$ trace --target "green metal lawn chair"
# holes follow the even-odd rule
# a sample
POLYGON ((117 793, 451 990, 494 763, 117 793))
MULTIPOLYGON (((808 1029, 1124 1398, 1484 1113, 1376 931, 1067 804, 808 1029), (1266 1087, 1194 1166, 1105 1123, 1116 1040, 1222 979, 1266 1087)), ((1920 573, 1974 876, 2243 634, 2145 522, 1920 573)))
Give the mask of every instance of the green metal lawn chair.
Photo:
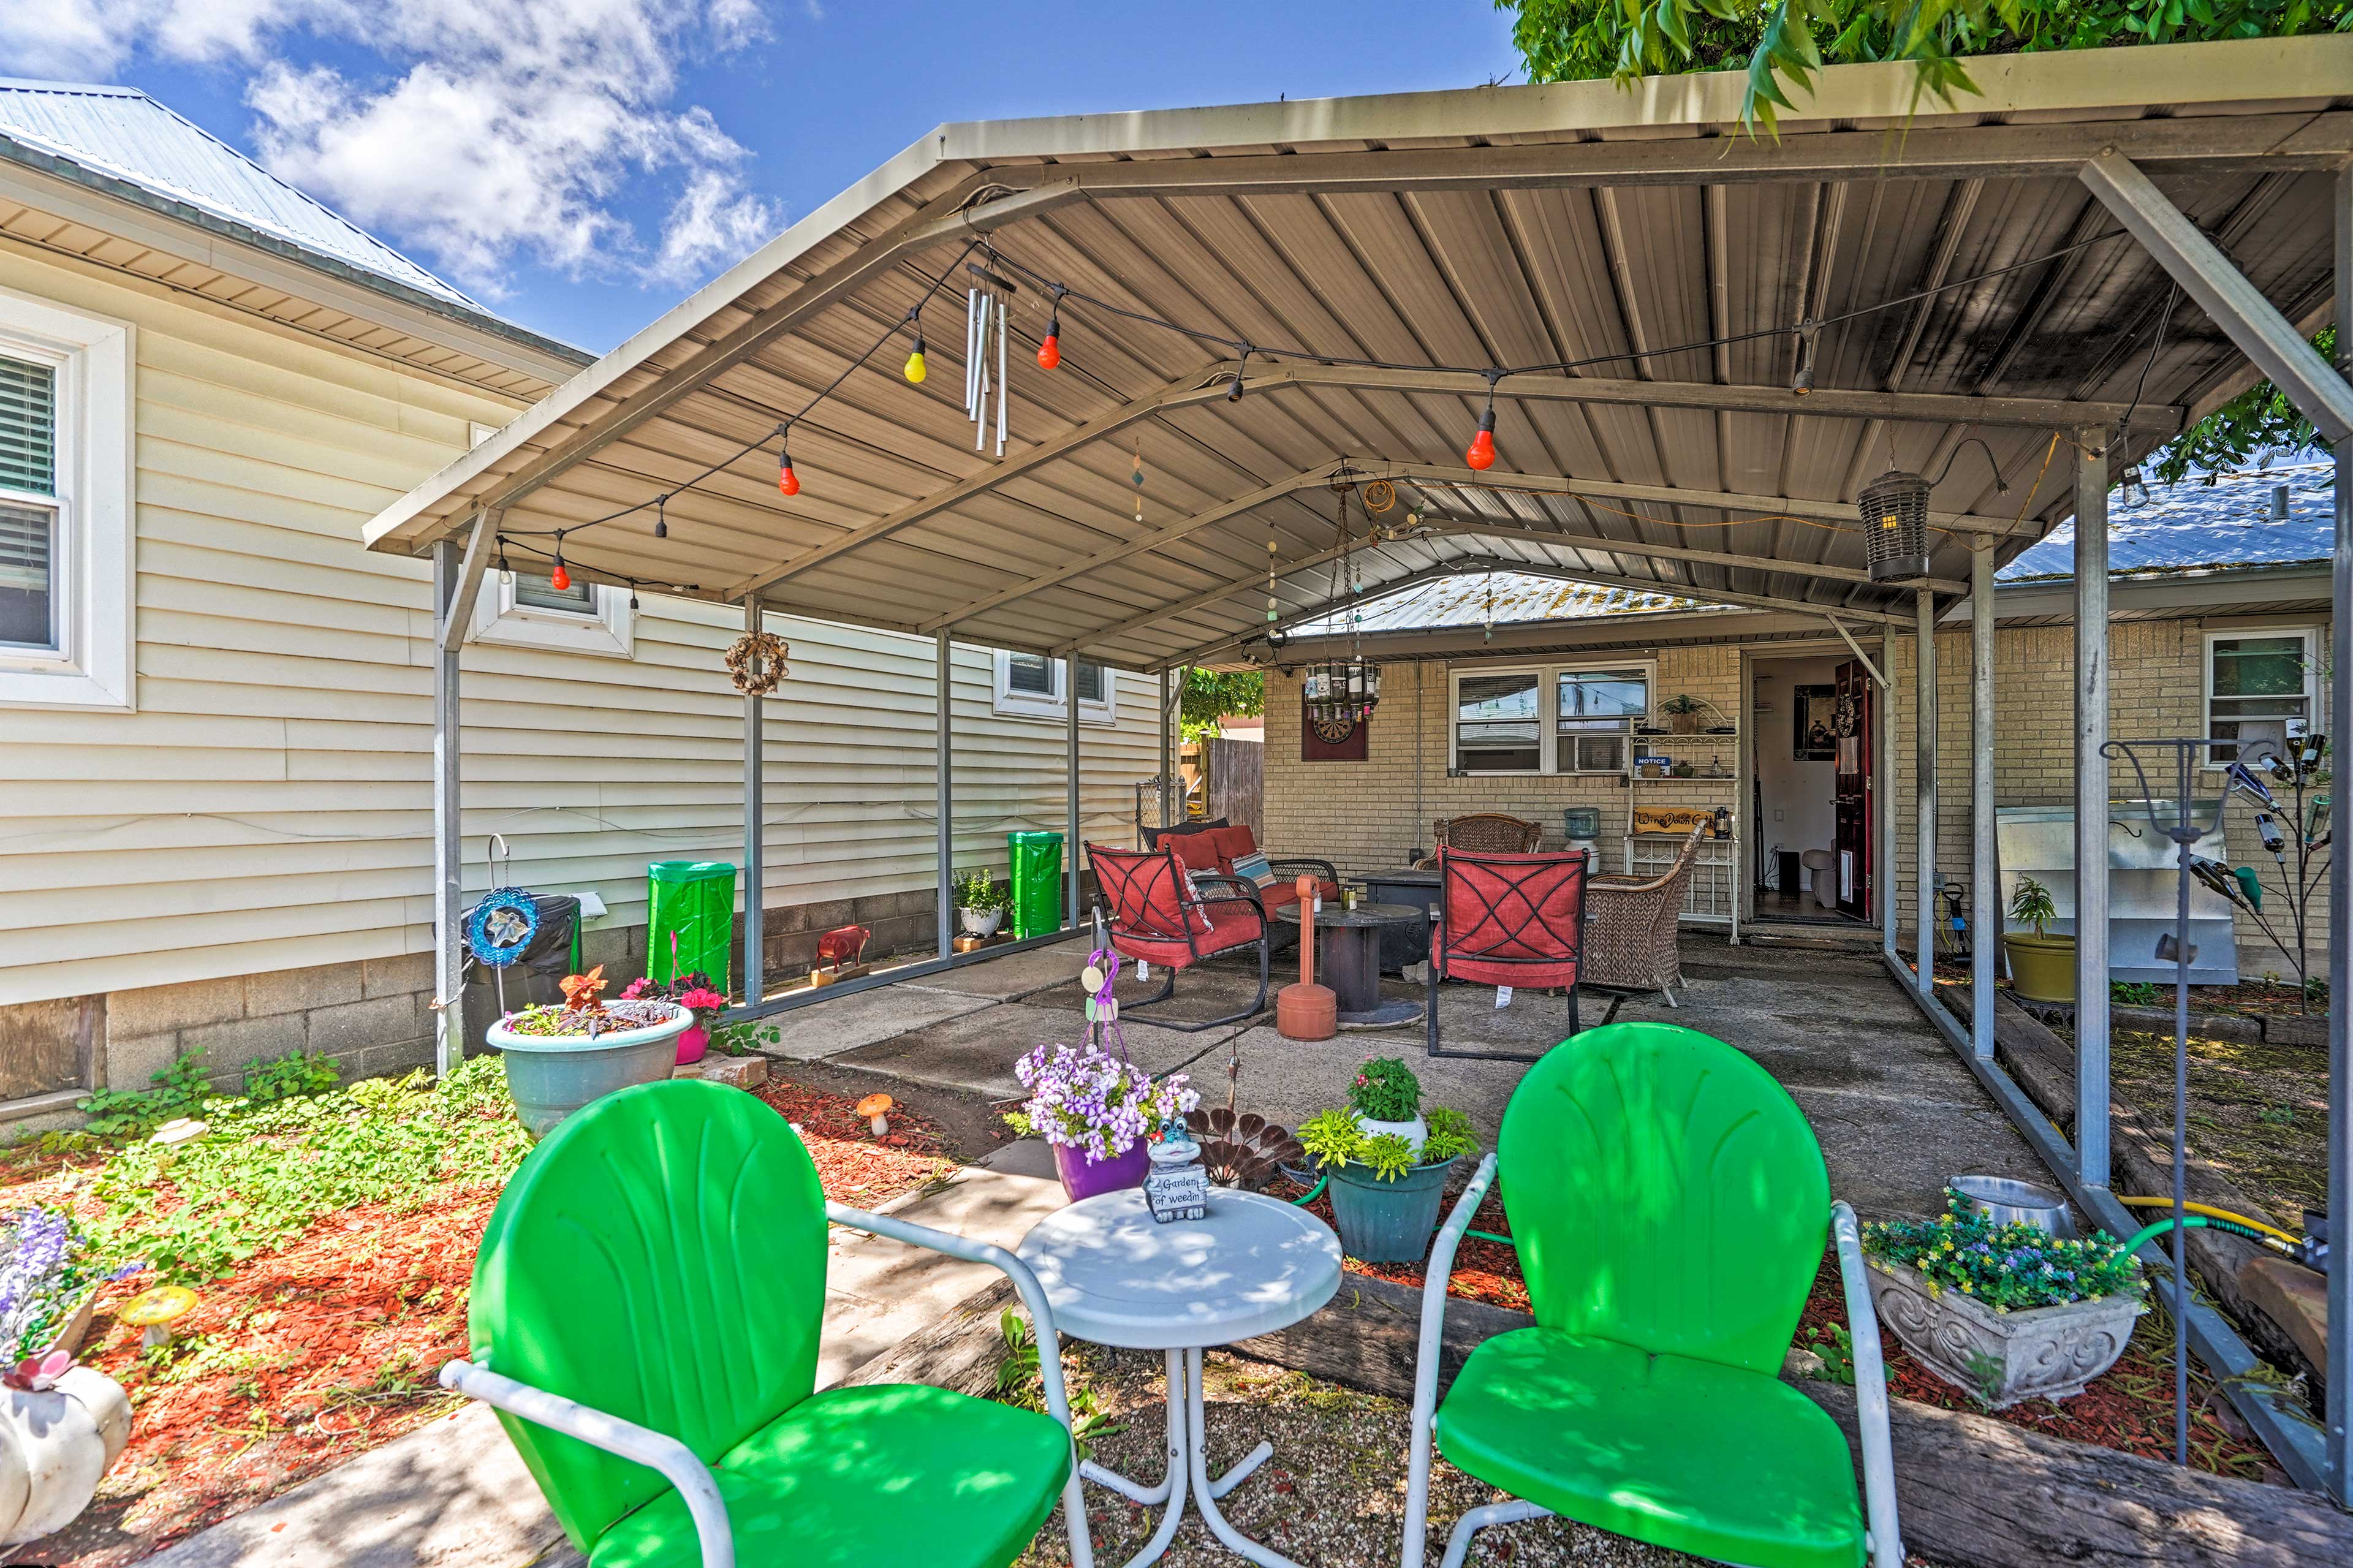
POLYGON ((1008 1251, 825 1201, 809 1154, 790 1125, 751 1094, 711 1083, 675 1079, 619 1090, 568 1118, 527 1158, 496 1205, 477 1256, 470 1310, 471 1357, 443 1367, 442 1385, 492 1405, 568 1536, 596 1568, 735 1568, 735 1563, 826 1568, 1002 1568, 1024 1552, 1062 1496, 1075 1568, 1092 1561, 1050 1311, 1034 1275, 1008 1251), (1036 1327, 1049 1416, 923 1384, 890 1384, 813 1390, 825 1291, 828 1220, 996 1267, 1013 1279, 1036 1327))
POLYGON ((1556 1514, 1647 1542, 1748 1568, 1860 1568, 1868 1551, 1878 1568, 1902 1568, 1883 1367, 1852 1209, 1831 1202, 1820 1149, 1794 1101, 1764 1069, 1731 1047, 1682 1026, 1630 1021, 1592 1030, 1557 1047, 1530 1070, 1509 1100, 1497 1142, 1440 1232, 1427 1269, 1409 1457, 1403 1568, 1422 1568, 1431 1445, 1458 1468, 1508 1493, 1510 1500, 1470 1510, 1454 1528, 1443 1565, 1459 1568, 1475 1531, 1493 1524, 1556 1514), (1469 1357, 1441 1406, 1435 1400, 1440 1331, 1455 1248, 1498 1171, 1537 1326, 1490 1338, 1469 1357), (1856 1372, 1868 1528, 1846 1439, 1830 1415, 1778 1377, 1834 1221, 1856 1372))

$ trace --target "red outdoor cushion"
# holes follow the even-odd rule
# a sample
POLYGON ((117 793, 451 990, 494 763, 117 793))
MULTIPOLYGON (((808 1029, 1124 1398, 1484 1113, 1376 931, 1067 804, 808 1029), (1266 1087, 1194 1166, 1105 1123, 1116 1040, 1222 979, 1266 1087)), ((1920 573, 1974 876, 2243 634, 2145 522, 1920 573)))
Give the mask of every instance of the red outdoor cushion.
POLYGON ((1217 832, 1199 832, 1187 834, 1170 834, 1163 838, 1161 846, 1175 852, 1185 868, 1191 871, 1229 871, 1229 868, 1221 864, 1221 858, 1216 841, 1217 832))
MULTIPOLYGON (((1225 951, 1255 943, 1265 928, 1258 915, 1244 904, 1229 901, 1213 901, 1205 906, 1210 924, 1208 932, 1195 938, 1199 957, 1205 958, 1225 951)), ((1195 949, 1181 937, 1168 939, 1142 936, 1124 927, 1114 927, 1110 936, 1113 950, 1125 956, 1181 969, 1196 962, 1195 949)))
POLYGON ((1182 902, 1186 882, 1173 854, 1166 851, 1142 853, 1107 849, 1088 844, 1087 851, 1105 902, 1110 906, 1114 933, 1132 932, 1143 939, 1168 939, 1183 944, 1187 921, 1182 902))
POLYGON ((1232 825, 1214 829, 1202 836, 1212 840, 1216 851, 1229 875, 1233 862, 1249 855, 1256 849, 1254 836, 1248 825, 1232 825))
MULTIPOLYGON (((1277 910, 1289 907, 1299 900, 1294 878, 1278 878, 1275 882, 1259 889, 1259 900, 1271 916, 1277 910)), ((1339 884, 1327 880, 1318 880, 1319 895, 1326 900, 1336 900, 1340 892, 1339 884)))
POLYGON ((1580 852, 1460 856, 1441 850, 1440 869, 1445 921, 1432 931, 1431 958, 1442 977, 1481 984, 1535 987, 1565 986, 1575 984, 1581 947, 1586 857, 1580 852))

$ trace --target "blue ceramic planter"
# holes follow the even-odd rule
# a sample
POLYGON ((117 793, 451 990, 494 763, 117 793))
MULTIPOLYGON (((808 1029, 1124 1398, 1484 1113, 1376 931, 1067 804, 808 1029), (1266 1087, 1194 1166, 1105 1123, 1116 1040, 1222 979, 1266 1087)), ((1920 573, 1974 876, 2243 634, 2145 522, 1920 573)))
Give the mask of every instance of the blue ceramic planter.
POLYGON ((490 1026, 485 1040, 502 1053, 511 1096, 518 1119, 534 1140, 542 1138, 566 1116, 606 1093, 669 1077, 678 1058, 678 1038, 694 1020, 691 1011, 677 1007, 674 1018, 642 1028, 607 1031, 596 1036, 522 1036, 510 1031, 502 1021, 490 1026))
POLYGON ((1419 1262, 1426 1258, 1442 1205, 1447 1179, 1456 1162, 1450 1161, 1411 1168, 1394 1182, 1378 1180, 1361 1163, 1329 1169, 1329 1188, 1336 1227, 1345 1253, 1367 1262, 1419 1262))

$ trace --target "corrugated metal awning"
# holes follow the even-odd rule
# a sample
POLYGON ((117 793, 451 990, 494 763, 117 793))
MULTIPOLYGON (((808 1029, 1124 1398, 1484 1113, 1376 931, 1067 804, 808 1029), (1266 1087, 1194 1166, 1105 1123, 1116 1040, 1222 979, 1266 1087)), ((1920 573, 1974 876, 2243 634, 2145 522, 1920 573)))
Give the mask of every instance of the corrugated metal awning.
POLYGON ((852 622, 1144 668, 1232 657, 1264 626, 1270 541, 1283 623, 1314 615, 1332 597, 1336 469, 1392 481, 1398 500, 1370 521, 1351 502, 1353 575, 1366 592, 1458 566, 1515 565, 1719 603, 1909 615, 1910 595, 1869 582, 1853 498, 1883 468, 1949 472, 1932 495, 1932 573, 1957 589, 1972 538, 1990 535, 2006 561, 2072 509, 2073 429, 2132 422, 2126 453, 2146 451, 2254 375, 2241 353, 2185 298, 2158 338, 2168 279, 2076 178, 2084 160, 2115 148, 2142 166, 2294 321, 2313 321, 2328 294, 2327 174, 2353 148, 2353 37, 2010 56, 1970 63, 1983 93, 1956 110, 1915 98, 1908 66, 1838 67, 1768 142, 1738 131, 1736 73, 1521 88, 947 126, 915 144, 577 377, 368 526, 375 548, 417 552, 491 510, 524 563, 561 527, 572 571, 852 622), (1009 444, 1003 458, 977 451, 961 405, 962 260, 983 237, 1018 280, 1009 444), (1233 350, 1071 300, 1062 305, 1060 369, 1029 361, 1050 307, 1039 279, 1261 350, 1232 403, 1233 350), (779 495, 773 440, 665 503, 596 525, 767 435, 840 377, 790 435, 800 494, 779 495), (1492 367, 1581 364, 1502 384, 1493 469, 1463 466, 1492 367), (932 374, 921 387, 902 379, 903 340, 857 363, 946 274, 925 315, 932 374), (1810 319, 1815 391, 1791 392, 1810 319), (2013 482, 2003 494, 1969 436, 1981 436, 2013 482))

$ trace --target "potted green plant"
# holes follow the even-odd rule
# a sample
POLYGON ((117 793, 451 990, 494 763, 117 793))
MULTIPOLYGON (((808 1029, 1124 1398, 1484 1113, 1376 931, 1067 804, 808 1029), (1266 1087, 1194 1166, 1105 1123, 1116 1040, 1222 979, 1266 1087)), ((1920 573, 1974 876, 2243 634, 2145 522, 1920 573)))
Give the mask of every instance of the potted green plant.
POLYGON ((1064 1044, 1040 1045, 1016 1061, 1015 1072, 1029 1094, 1019 1108, 1002 1116, 1019 1137, 1039 1137, 1052 1148, 1059 1177, 1072 1203, 1103 1193, 1142 1185, 1149 1168, 1149 1146, 1198 1106, 1198 1096, 1183 1072, 1155 1079, 1142 1068, 1090 1043, 1079 1048, 1064 1044))
POLYGON ((958 874, 954 881, 954 894, 960 924, 965 935, 985 941, 997 933, 1011 903, 1009 889, 1000 888, 987 870, 974 868, 958 874))
POLYGON ((1300 1126, 1297 1140, 1328 1182, 1336 1229, 1345 1253, 1371 1262, 1416 1262, 1427 1255, 1452 1166, 1478 1148, 1468 1116, 1458 1110, 1435 1106, 1425 1112, 1426 1134, 1418 1152, 1398 1131, 1369 1132, 1354 1110, 1324 1110, 1300 1126))
POLYGON ((600 964, 585 974, 566 976, 562 983, 566 1001, 511 1012, 489 1028, 486 1041, 502 1053, 509 1090, 520 1121, 534 1140, 543 1136, 565 1117, 605 1093, 669 1077, 678 1060, 678 1038, 697 1021, 694 1010, 675 1001, 655 997, 601 1001, 605 983, 600 964))
POLYGON ((1994 1409, 2036 1397, 2061 1398, 2079 1392, 2118 1359, 2145 1305, 2138 1267, 2120 1243, 2101 1231, 2084 1240, 2062 1239, 2027 1221, 1998 1224, 1957 1192, 1947 1189, 1947 1213, 1935 1220, 1879 1222, 1862 1226, 1862 1245, 1873 1274, 1870 1287, 1879 1319, 1922 1364, 1994 1409))
POLYGON ((1401 1058, 1373 1058, 1363 1063, 1350 1085, 1346 1098, 1359 1127, 1367 1138, 1394 1134, 1403 1138, 1418 1159, 1429 1131, 1420 1111, 1420 1088, 1418 1079, 1401 1058))
POLYGON ((2048 1003, 2072 1005, 2076 1001, 2075 969, 2075 941, 2073 935, 2048 933, 2047 927, 2057 917, 2050 890, 2031 876, 2021 873, 2018 878, 2007 910, 2010 920, 2031 927, 2032 931, 2005 931, 2001 941, 2014 992, 2023 998, 2048 1003))
POLYGON ((1679 734, 1692 734, 1697 732, 1701 715, 1705 706, 1702 699, 1688 693, 1679 693, 1666 699, 1662 704, 1662 711, 1668 716, 1672 732, 1679 734))

